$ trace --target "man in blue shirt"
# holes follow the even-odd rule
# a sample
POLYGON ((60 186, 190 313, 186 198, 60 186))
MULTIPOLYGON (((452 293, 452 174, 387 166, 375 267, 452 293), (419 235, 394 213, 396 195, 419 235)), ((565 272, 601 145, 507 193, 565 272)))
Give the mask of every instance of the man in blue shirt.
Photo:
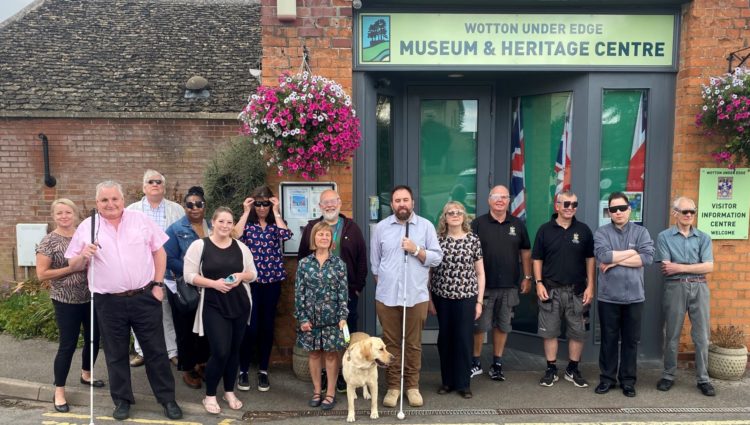
POLYGON ((694 201, 686 197, 677 197, 672 206, 672 214, 676 220, 676 224, 658 235, 655 261, 661 262, 661 270, 665 277, 663 305, 665 325, 664 371, 657 385, 658 390, 667 391, 673 386, 677 364, 677 351, 686 311, 691 323, 691 335, 695 348, 695 355, 697 386, 704 396, 715 396, 715 390, 710 382, 706 367, 710 329, 710 293, 705 275, 713 271, 712 241, 708 235, 692 226, 697 212, 694 201))
POLYGON ((404 386, 410 407, 423 406, 423 400, 419 390, 419 381, 421 365, 421 333, 427 316, 429 297, 428 287, 429 269, 440 264, 443 256, 434 227, 431 222, 415 214, 412 190, 407 185, 395 186, 391 193, 391 207, 394 214, 379 222, 372 233, 370 249, 371 269, 376 282, 376 311, 383 330, 383 339, 389 352, 394 355, 394 360, 386 371, 387 391, 382 404, 387 407, 396 407, 400 394, 401 345, 403 309, 406 308, 404 376, 404 386))

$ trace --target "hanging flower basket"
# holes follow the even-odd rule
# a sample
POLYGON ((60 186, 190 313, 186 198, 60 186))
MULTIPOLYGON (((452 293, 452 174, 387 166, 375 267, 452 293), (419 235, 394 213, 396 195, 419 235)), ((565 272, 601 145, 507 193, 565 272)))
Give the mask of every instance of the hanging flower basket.
POLYGON ((727 164, 731 168, 746 164, 750 161, 750 71, 744 68, 736 68, 734 72, 717 77, 711 77, 707 85, 702 85, 702 95, 703 103, 700 111, 696 116, 696 125, 704 130, 705 134, 710 136, 719 135, 725 137, 725 144, 711 155, 719 163, 727 164))
POLYGON ((337 82, 306 72, 293 75, 286 73, 279 77, 279 87, 260 86, 250 98, 248 104, 238 116, 242 123, 242 132, 250 136, 253 143, 261 145, 269 167, 276 167, 278 174, 295 175, 310 181, 326 174, 332 165, 347 165, 360 143, 359 121, 350 98, 337 82))

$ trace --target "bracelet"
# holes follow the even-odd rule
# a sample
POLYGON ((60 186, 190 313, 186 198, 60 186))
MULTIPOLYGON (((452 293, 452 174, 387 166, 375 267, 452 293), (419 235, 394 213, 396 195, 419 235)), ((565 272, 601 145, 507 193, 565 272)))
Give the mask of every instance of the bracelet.
POLYGON ((164 282, 154 281, 152 279, 151 283, 153 287, 154 286, 162 287, 164 286, 164 282))
POLYGON ((544 284, 543 281, 544 280, 539 279, 537 281, 536 279, 536 284, 544 284))

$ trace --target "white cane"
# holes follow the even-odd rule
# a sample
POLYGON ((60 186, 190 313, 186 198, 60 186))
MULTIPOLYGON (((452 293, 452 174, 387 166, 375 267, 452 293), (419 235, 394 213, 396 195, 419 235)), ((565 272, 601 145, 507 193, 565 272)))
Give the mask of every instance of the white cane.
MULTIPOLYGON (((89 287, 90 291, 90 362, 90 379, 89 383, 90 393, 90 425, 94 425, 94 405, 93 401, 94 393, 94 342, 94 297, 92 288, 94 280, 94 275, 93 256, 89 265, 90 275, 89 287)), ((91 243, 94 244, 96 235, 95 230, 96 209, 92 209, 91 214, 91 243)))
MULTIPOLYGON (((403 313, 402 316, 402 330, 401 353, 400 385, 400 402, 399 411, 397 414, 397 418, 402 421, 405 417, 403 410, 404 380, 405 343, 406 319, 406 292, 407 276, 408 252, 404 249, 404 264, 402 298, 403 313)), ((405 232, 406 237, 408 240, 409 232, 409 222, 407 218, 405 232)))

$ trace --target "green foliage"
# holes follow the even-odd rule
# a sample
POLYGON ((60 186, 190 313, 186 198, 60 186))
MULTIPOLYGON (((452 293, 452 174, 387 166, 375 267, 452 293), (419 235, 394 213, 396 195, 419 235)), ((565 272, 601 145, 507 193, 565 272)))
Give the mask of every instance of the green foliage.
POLYGON ((42 337, 52 340, 58 339, 58 330, 56 325, 54 308, 50 299, 48 289, 34 277, 18 284, 12 293, 4 295, 0 301, 0 332, 4 332, 19 338, 26 339, 36 337, 42 337))
POLYGON ((260 147, 252 143, 248 137, 236 137, 216 152, 215 156, 209 164, 204 175, 204 190, 210 210, 206 215, 209 220, 213 210, 219 206, 229 206, 235 214, 235 219, 243 212, 242 201, 249 196, 252 190, 266 183, 267 165, 260 152, 260 147))

